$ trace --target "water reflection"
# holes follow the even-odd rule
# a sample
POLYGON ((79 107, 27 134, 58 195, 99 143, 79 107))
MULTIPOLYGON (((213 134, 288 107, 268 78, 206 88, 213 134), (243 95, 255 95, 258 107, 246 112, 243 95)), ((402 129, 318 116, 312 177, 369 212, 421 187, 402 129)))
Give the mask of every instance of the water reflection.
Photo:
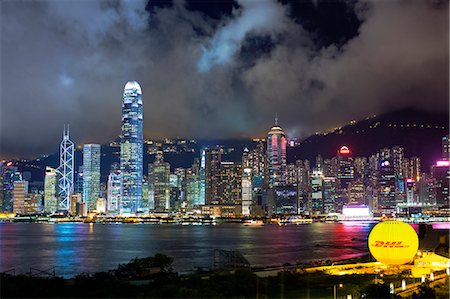
POLYGON ((301 262, 320 259, 337 259, 350 257, 367 252, 366 240, 371 226, 351 226, 335 223, 315 223, 307 225, 289 226, 268 225, 261 227, 247 227, 240 224, 223 224, 216 226, 137 225, 68 223, 62 224, 25 224, 3 223, 0 227, 0 243, 3 248, 0 252, 1 272, 9 267, 24 268, 31 266, 42 269, 57 265, 59 275, 72 276, 82 272, 91 272, 115 268, 120 263, 128 262, 131 258, 150 256, 160 252, 175 257, 174 268, 181 272, 190 271, 195 267, 212 268, 214 249, 238 250, 254 265, 262 266, 301 262))

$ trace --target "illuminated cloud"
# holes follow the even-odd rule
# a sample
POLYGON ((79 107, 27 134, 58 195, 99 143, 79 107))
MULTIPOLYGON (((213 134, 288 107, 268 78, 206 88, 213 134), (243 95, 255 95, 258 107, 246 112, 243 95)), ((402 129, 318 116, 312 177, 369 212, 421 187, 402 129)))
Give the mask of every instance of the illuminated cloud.
POLYGON ((206 47, 202 47, 202 54, 197 64, 198 71, 203 73, 208 71, 215 65, 223 65, 231 62, 233 58, 239 50, 244 40, 250 33, 259 34, 269 34, 273 35, 279 33, 285 28, 286 8, 274 0, 261 0, 257 1, 251 0, 240 0, 239 2, 241 9, 235 11, 233 17, 220 28, 214 35, 206 47))
MULTIPOLYGON (((33 156, 57 151, 63 125, 70 123, 72 139, 77 143, 106 143, 120 135, 122 93, 125 82, 137 80, 143 89, 144 133, 145 138, 175 137, 224 138, 263 136, 272 125, 275 111, 284 130, 300 137, 356 119, 409 106, 436 111, 448 111, 448 1, 369 1, 366 9, 346 3, 346 9, 360 18, 360 25, 350 38, 324 45, 314 29, 306 29, 291 16, 292 4, 283 5, 273 0, 238 1, 239 7, 217 19, 197 10, 189 10, 184 0, 146 11, 147 1, 112 1, 1 1, 1 81, 0 134, 1 156, 33 156), (261 52, 261 46, 249 47, 253 41, 266 37, 270 40, 270 47, 261 52)), ((311 9, 321 9, 324 4, 320 1, 311 9)))
POLYGON ((62 85, 68 87, 73 85, 74 81, 74 79, 68 75, 64 73, 59 76, 59 80, 62 85))

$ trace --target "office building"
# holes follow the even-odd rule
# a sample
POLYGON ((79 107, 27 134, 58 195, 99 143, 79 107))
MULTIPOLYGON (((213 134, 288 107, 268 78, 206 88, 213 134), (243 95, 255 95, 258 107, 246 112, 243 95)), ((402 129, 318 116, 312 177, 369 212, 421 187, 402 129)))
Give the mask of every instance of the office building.
POLYGON ((170 184, 170 167, 169 163, 163 161, 163 155, 160 150, 156 155, 156 159, 154 163, 149 164, 149 170, 148 177, 150 188, 150 190, 153 190, 154 206, 155 211, 167 211, 171 209, 170 202, 170 193, 171 189, 170 184))
POLYGON ((287 170, 286 151, 286 144, 287 142, 285 133, 282 129, 278 124, 277 117, 275 120, 275 124, 270 130, 267 137, 267 158, 268 180, 268 184, 269 188, 273 188, 275 186, 279 186, 286 185, 286 174, 287 170))
POLYGON ((97 204, 97 200, 100 195, 100 168, 101 148, 99 144, 85 144, 83 147, 83 202, 85 202, 87 211, 90 212, 96 210, 97 204))
POLYGON ((266 143, 262 140, 256 140, 256 144, 255 148, 251 150, 248 154, 249 164, 252 169, 252 186, 255 188, 261 188, 267 184, 267 173, 266 165, 267 167, 266 153, 267 155, 266 143))
POLYGON ((432 175, 434 179, 434 183, 436 200, 436 204, 439 206, 449 206, 449 192, 450 170, 450 162, 447 160, 440 160, 442 161, 437 161, 435 165, 433 165, 432 170, 432 175))
POLYGON ((252 198, 252 175, 251 173, 252 169, 248 167, 247 167, 243 169, 242 182, 242 216, 250 216, 251 212, 252 198))
POLYGON ((44 211, 47 213, 54 213, 57 209, 57 186, 58 179, 56 169, 47 166, 46 169, 45 175, 44 190, 44 211))
POLYGON ((336 211, 335 203, 336 205, 336 178, 332 177, 324 177, 323 180, 323 204, 324 214, 333 213, 336 211))
POLYGON ((222 150, 219 146, 215 148, 209 148, 205 149, 205 198, 206 204, 210 204, 215 201, 218 196, 218 185, 219 173, 221 165, 221 160, 222 150))
POLYGON ((217 182, 217 194, 215 194, 211 201, 212 204, 227 205, 241 205, 242 203, 242 163, 226 162, 221 161, 219 172, 215 181, 217 182))
POLYGON ((140 85, 135 81, 129 81, 125 86, 123 95, 122 116, 121 151, 120 159, 121 181, 121 196, 120 213, 124 215, 129 215, 134 214, 142 209, 142 194, 143 172, 143 112, 142 91, 140 85))
POLYGON ((24 214, 25 212, 25 202, 26 198, 28 195, 28 181, 22 180, 23 181, 18 181, 14 182, 13 195, 13 213, 18 214, 24 214))
POLYGON ((449 153, 449 144, 450 144, 449 140, 449 136, 447 135, 442 138, 442 159, 445 160, 450 160, 449 153))
POLYGON ((415 180, 413 179, 407 179, 406 182, 406 202, 409 204, 414 204, 418 202, 417 197, 417 184, 415 180))
POLYGON ((17 171, 17 167, 13 166, 13 162, 8 162, 3 166, 2 185, 2 199, 2 204, 1 208, 3 212, 13 212, 13 190, 15 181, 21 181, 22 179, 21 175, 17 171))
POLYGON ((323 173, 320 171, 313 171, 313 172, 311 176, 311 213, 312 215, 319 214, 323 214, 324 212, 323 197, 323 173))
POLYGON ((74 191, 74 143, 70 140, 69 135, 69 128, 67 125, 67 130, 64 126, 63 139, 60 145, 60 164, 57 169, 58 175, 58 196, 59 200, 58 205, 58 210, 70 210, 70 196, 74 191))
POLYGON ((378 199, 378 203, 381 209, 381 214, 389 215, 395 212, 396 207, 397 203, 396 180, 394 168, 393 164, 390 159, 385 159, 381 161, 380 166, 379 189, 378 199))
POLYGON ((349 185, 349 204, 352 205, 360 205, 365 204, 365 198, 364 200, 365 191, 364 184, 361 178, 356 180, 353 180, 349 185))
POLYGON ((349 202, 349 185, 354 178, 354 170, 352 154, 350 150, 347 146, 342 146, 337 153, 337 177, 338 181, 337 183, 338 187, 337 192, 337 204, 336 206, 337 212, 341 212, 344 205, 349 202))
POLYGON ((107 211, 110 212, 118 212, 119 210, 120 203, 121 183, 121 174, 119 169, 112 169, 108 177, 107 186, 107 211))

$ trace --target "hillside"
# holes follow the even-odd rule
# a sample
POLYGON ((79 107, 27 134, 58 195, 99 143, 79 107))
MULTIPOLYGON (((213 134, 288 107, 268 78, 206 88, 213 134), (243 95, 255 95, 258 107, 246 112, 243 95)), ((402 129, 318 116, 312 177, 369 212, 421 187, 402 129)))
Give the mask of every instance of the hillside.
MULTIPOLYGON (((369 156, 384 147, 399 145, 405 147, 405 157, 417 156, 422 159, 422 170, 428 171, 431 164, 441 157, 441 140, 448 132, 448 114, 441 114, 429 113, 410 109, 406 109, 382 115, 372 117, 338 128, 334 132, 313 135, 305 139, 296 147, 287 149, 288 163, 294 163, 299 159, 308 159, 313 163, 318 153, 325 158, 331 158, 342 145, 347 145, 352 151, 355 156, 369 156)), ((172 170, 176 167, 182 167, 186 168, 191 166, 195 158, 199 158, 201 148, 205 146, 212 146, 216 144, 220 144, 226 147, 233 147, 235 151, 224 156, 223 160, 234 161, 239 161, 244 148, 250 148, 255 144, 250 140, 228 140, 212 141, 202 140, 197 143, 194 153, 166 153, 163 158, 170 163, 172 170)), ((58 153, 31 161, 17 161, 16 164, 20 171, 31 171, 32 180, 43 181, 46 164, 55 168, 59 162, 58 153)), ((102 181, 106 181, 110 166, 114 162, 119 162, 119 148, 106 145, 102 145, 101 173, 102 181)), ((148 164, 154 161, 154 155, 145 154, 144 159, 144 174, 147 174, 148 164)), ((75 156, 76 170, 82 163, 82 151, 76 149, 75 156)), ((148 146, 144 146, 145 153, 148 146)))
POLYGON ((314 135, 309 137, 304 140, 297 146, 288 150, 288 161, 294 161, 298 159, 308 159, 312 162, 315 161, 315 157, 319 154, 326 158, 330 158, 336 155, 336 151, 343 145, 347 145, 352 151, 354 156, 369 156, 376 152, 381 148, 399 145, 405 147, 405 157, 419 156, 422 160, 423 170, 428 172, 430 166, 441 157, 441 146, 442 138, 449 133, 449 115, 444 113, 440 114, 420 111, 413 109, 405 109, 377 116, 373 116, 357 122, 336 129, 332 132, 314 135))

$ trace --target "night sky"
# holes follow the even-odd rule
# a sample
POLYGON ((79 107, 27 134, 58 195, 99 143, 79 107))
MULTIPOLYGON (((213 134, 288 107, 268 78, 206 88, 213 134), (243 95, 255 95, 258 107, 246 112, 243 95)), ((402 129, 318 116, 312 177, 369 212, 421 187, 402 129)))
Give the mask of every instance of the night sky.
POLYGON ((285 0, 191 1, 185 0, 161 1, 21 1, 1 0, 1 157, 32 157, 57 151, 65 122, 70 124, 72 140, 78 144, 108 142, 120 135, 122 93, 125 82, 136 79, 143 89, 145 138, 180 137, 216 139, 265 136, 277 112, 280 123, 290 136, 301 137, 361 118, 406 107, 413 107, 437 112, 448 111, 449 63, 448 1, 423 0, 401 1, 289 1, 285 0))

